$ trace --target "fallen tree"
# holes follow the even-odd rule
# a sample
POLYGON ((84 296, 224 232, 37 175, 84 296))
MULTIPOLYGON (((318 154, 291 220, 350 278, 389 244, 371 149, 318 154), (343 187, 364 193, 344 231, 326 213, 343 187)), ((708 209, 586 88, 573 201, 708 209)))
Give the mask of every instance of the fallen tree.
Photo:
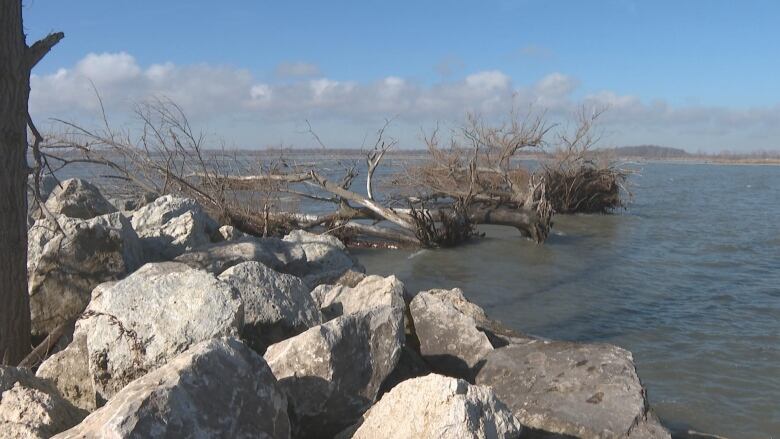
MULTIPOLYGON (((295 229, 327 231, 354 245, 437 247, 457 245, 479 234, 477 225, 490 224, 514 227, 523 235, 541 244, 549 234, 557 202, 550 197, 550 172, 530 173, 518 158, 522 151, 543 149, 552 126, 547 124, 543 115, 518 115, 513 111, 505 122, 493 126, 474 114, 469 116, 465 125, 454 131, 447 147, 442 147, 438 128, 425 138, 428 154, 424 162, 406 166, 393 172, 386 197, 380 196, 376 176, 383 159, 397 142, 385 134, 389 121, 377 133, 374 145, 361 149, 365 159, 365 194, 352 188, 360 168, 357 162, 337 161, 338 170, 319 164, 299 164, 284 157, 253 161, 247 156, 223 149, 208 149, 204 135, 195 133, 182 109, 173 102, 158 99, 137 107, 136 114, 143 127, 139 136, 113 130, 104 116, 104 127, 92 130, 62 120, 68 132, 44 147, 46 158, 63 166, 73 163, 93 163, 109 168, 113 177, 139 190, 161 194, 173 192, 194 198, 216 218, 247 233, 263 236, 283 234, 295 229), (311 209, 300 209, 303 202, 317 206, 311 209), (61 147, 69 150, 68 154, 56 153, 61 147)), ((310 132, 326 152, 326 147, 310 127, 310 132)), ((585 134, 590 131, 590 124, 580 127, 585 134)))

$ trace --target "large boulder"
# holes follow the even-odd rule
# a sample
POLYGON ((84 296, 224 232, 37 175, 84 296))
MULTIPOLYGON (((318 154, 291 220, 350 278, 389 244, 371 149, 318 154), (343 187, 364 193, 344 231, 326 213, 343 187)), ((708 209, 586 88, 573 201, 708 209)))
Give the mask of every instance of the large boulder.
POLYGON ((306 283, 313 287, 320 284, 333 283, 349 270, 354 270, 360 272, 366 272, 363 267, 347 250, 343 243, 335 236, 324 234, 316 234, 301 230, 296 230, 283 237, 284 241, 297 244, 303 248, 308 262, 307 272, 303 278, 306 283))
POLYGON ((10 367, 0 366, 0 437, 9 439, 48 438, 77 424, 86 416, 86 412, 75 407, 59 395, 54 387, 47 381, 33 376, 28 370, 10 367))
POLYGON ((142 242, 147 260, 152 261, 170 260, 186 251, 210 242, 210 236, 218 227, 217 223, 207 215, 195 200, 169 195, 165 195, 144 206, 133 212, 132 219, 132 225, 142 242))
POLYGON ((277 238, 257 238, 249 236, 235 240, 226 241, 204 245, 187 252, 176 258, 175 261, 184 263, 192 267, 201 269, 218 274, 231 267, 247 261, 257 261, 277 271, 298 276, 305 274, 307 269, 306 255, 301 247, 281 240, 277 238))
POLYGON ((187 437, 218 438, 290 438, 290 426, 287 414, 287 400, 264 360, 237 339, 224 338, 202 342, 147 375, 132 382, 100 409, 93 413, 76 427, 57 436, 58 439, 74 438, 143 438, 158 437, 181 438, 187 437))
POLYGON ((325 320, 329 320, 342 315, 361 311, 382 306, 390 306, 402 309, 405 307, 404 298, 404 284, 395 276, 384 277, 372 275, 366 277, 353 287, 334 285, 320 285, 311 292, 312 296, 319 306, 325 320))
POLYGON ((141 265, 142 257, 141 245, 127 218, 119 213, 113 213, 85 220, 56 215, 57 225, 46 219, 38 220, 29 232, 27 269, 33 335, 45 335, 60 325, 71 320, 83 311, 89 301, 92 289, 100 283, 121 278, 141 265))
POLYGON ((97 398, 89 368, 89 357, 87 349, 86 334, 82 332, 64 349, 52 355, 41 364, 36 372, 36 376, 49 380, 59 391, 62 396, 78 408, 91 412, 97 408, 97 398))
POLYGON ((465 301, 458 306, 453 303, 453 296, 462 295, 459 291, 432 290, 418 293, 411 302, 409 307, 413 322, 415 332, 420 344, 420 353, 433 370, 442 374, 465 379, 471 382, 480 362, 493 348, 486 334, 479 329, 475 317, 479 317, 477 309, 467 306, 465 301))
POLYGON ((208 273, 178 264, 153 264, 148 264, 121 281, 96 288, 91 301, 81 320, 77 323, 75 339, 85 333, 88 358, 88 365, 99 404, 110 398, 131 381, 164 364, 171 358, 202 341, 217 337, 238 335, 243 325, 243 306, 239 295, 235 288, 208 273))
POLYGON ((266 351, 265 358, 288 397, 290 406, 289 412, 294 437, 303 438, 331 437, 353 423, 376 401, 382 383, 395 367, 399 359, 404 340, 402 310, 392 307, 379 307, 363 312, 345 315, 322 325, 312 328, 297 336, 271 346, 266 351))
POLYGON ((640 438, 669 439, 669 434, 650 412, 643 387, 636 372, 631 353, 614 345, 539 341, 520 345, 512 345, 497 349, 490 353, 476 378, 477 384, 490 386, 524 425, 547 433, 585 439, 608 438, 640 438))
POLYGON ((90 219, 98 216, 116 212, 117 210, 101 193, 97 187, 84 180, 76 178, 72 178, 62 182, 54 187, 45 204, 46 209, 53 214, 61 214, 71 218, 86 219, 90 219))
POLYGON ((487 387, 475 386, 459 379, 433 374, 404 381, 387 394, 365 414, 357 425, 344 432, 340 437, 351 437, 355 439, 387 438, 392 439, 435 438, 513 439, 519 437, 523 429, 519 422, 502 402, 497 399, 493 391, 487 387))
POLYGON ((224 271, 219 278, 231 285, 240 293, 244 307, 244 325, 241 335, 256 351, 263 353, 267 346, 298 334, 321 323, 321 315, 307 288, 300 279, 294 276, 277 272, 256 261, 250 261, 232 267, 224 271))

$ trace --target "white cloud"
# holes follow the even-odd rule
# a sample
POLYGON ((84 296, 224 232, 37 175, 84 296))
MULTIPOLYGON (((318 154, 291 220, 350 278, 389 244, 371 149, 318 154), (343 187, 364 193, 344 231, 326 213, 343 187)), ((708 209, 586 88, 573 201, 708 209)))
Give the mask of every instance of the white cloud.
POLYGON ((74 67, 57 69, 53 74, 31 76, 30 112, 37 118, 55 117, 70 120, 94 121, 98 104, 92 84, 99 92, 110 115, 128 114, 133 104, 153 96, 164 96, 173 99, 196 121, 217 125, 219 131, 236 136, 236 142, 252 141, 251 147, 296 136, 294 127, 306 118, 331 128, 335 136, 362 138, 362 133, 373 131, 382 119, 395 116, 408 135, 408 146, 419 146, 416 137, 420 127, 439 121, 459 121, 467 111, 477 111, 490 118, 504 115, 514 105, 521 108, 531 106, 555 119, 572 114, 582 105, 610 108, 602 120, 612 135, 609 139, 612 143, 662 143, 692 148, 738 148, 740 140, 750 137, 752 144, 742 146, 748 149, 777 147, 780 136, 780 106, 746 109, 694 106, 674 106, 662 101, 644 101, 635 96, 619 94, 608 90, 581 94, 577 79, 558 72, 549 74, 530 84, 513 84, 512 78, 499 70, 476 71, 458 80, 443 81, 432 85, 421 84, 407 78, 388 76, 372 82, 359 82, 322 77, 260 83, 248 70, 206 64, 178 65, 168 62, 143 67, 128 53, 87 54, 74 67))

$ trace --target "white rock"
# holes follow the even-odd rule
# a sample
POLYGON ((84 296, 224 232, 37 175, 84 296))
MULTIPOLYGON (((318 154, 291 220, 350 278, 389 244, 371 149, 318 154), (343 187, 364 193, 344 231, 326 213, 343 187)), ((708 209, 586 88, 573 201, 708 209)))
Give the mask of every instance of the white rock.
POLYGON ((36 372, 36 376, 49 380, 56 386, 62 396, 75 406, 90 412, 94 411, 97 407, 97 397, 90 373, 86 340, 86 334, 81 333, 63 350, 52 355, 41 364, 36 372))
POLYGON ((237 240, 214 243, 204 245, 187 252, 176 258, 175 261, 187 264, 192 267, 201 269, 218 274, 235 265, 249 261, 257 261, 277 271, 298 276, 305 274, 307 269, 306 255, 301 247, 293 243, 289 243, 276 238, 257 238, 248 236, 237 240))
POLYGON ((403 310, 405 306, 404 301, 404 285, 398 278, 393 275, 386 277, 371 275, 366 277, 354 287, 321 285, 312 291, 312 296, 319 305, 324 318, 328 320, 346 314, 369 310, 376 307, 387 306, 396 307, 403 310))
POLYGON ((331 235, 323 234, 315 234, 301 230, 295 230, 284 237, 284 241, 300 245, 304 251, 309 265, 304 280, 308 285, 313 286, 325 283, 333 283, 347 271, 351 269, 364 272, 365 270, 354 257, 350 255, 343 243, 337 238, 331 235))
POLYGON ((51 193, 45 203, 45 207, 53 214, 61 214, 71 218, 86 219, 90 219, 98 216, 116 212, 117 210, 109 201, 104 198, 97 187, 84 180, 76 178, 72 178, 61 182, 61 185, 55 185, 51 193))
POLYGON ((297 336, 271 346, 266 351, 265 358, 288 397, 290 404, 290 419, 293 426, 293 436, 302 438, 331 437, 356 421, 359 417, 376 399, 382 383, 393 370, 398 362, 404 340, 402 311, 393 307, 381 307, 365 312, 345 315, 322 325, 310 329, 297 336))
POLYGON ((77 324, 75 337, 86 334, 89 368, 95 390, 101 403, 110 398, 131 381, 164 364, 168 360, 196 343, 216 337, 237 335, 243 325, 243 306, 239 295, 235 288, 203 271, 167 264, 161 267, 156 264, 148 264, 128 277, 114 284, 97 288, 83 318, 77 324))
POLYGON ((217 227, 216 222, 207 215, 195 200, 169 195, 165 195, 133 212, 132 219, 132 225, 142 242, 147 260, 151 261, 170 260, 186 251, 210 242, 210 236, 217 227))
POLYGON ((127 218, 119 213, 113 213, 86 220, 71 218, 61 215, 56 216, 59 227, 46 219, 38 220, 29 232, 27 265, 33 335, 47 334, 61 324, 67 322, 83 311, 89 300, 92 289, 100 283, 121 278, 141 265, 142 253, 140 243, 127 218))
MULTIPOLYGON (((415 331, 420 344, 420 353, 433 370, 439 373, 472 381, 478 364, 493 348, 486 334, 479 329, 473 316, 463 312, 451 302, 452 297, 442 294, 442 290, 432 290, 420 293, 411 300, 410 309, 415 331)), ((461 309, 467 308, 471 311, 475 310, 461 305, 461 309)))
POLYGON ((290 438, 290 426, 287 414, 287 400, 264 360, 238 340, 223 338, 203 342, 171 360, 165 365, 129 384, 103 407, 92 414, 76 427, 57 436, 58 439, 91 437, 98 438, 146 438, 157 437, 180 438, 290 438))
POLYGON ((231 285, 240 293, 244 307, 244 325, 241 336, 257 351, 261 353, 270 345, 296 335, 321 323, 321 315, 303 282, 297 277, 275 271, 258 262, 252 261, 239 264, 224 271, 219 278, 231 285))
POLYGON ((50 383, 34 376, 27 370, 10 367, 0 366, 0 437, 7 439, 48 438, 77 424, 86 416, 86 412, 78 409, 61 397, 50 383))
POLYGON ((405 381, 401 383, 388 393, 364 415, 356 428, 352 428, 341 436, 362 439, 384 438, 391 439, 436 438, 470 438, 479 439, 518 438, 522 431, 522 426, 507 407, 497 399, 493 391, 485 387, 471 385, 463 380, 432 374, 426 376, 405 381))

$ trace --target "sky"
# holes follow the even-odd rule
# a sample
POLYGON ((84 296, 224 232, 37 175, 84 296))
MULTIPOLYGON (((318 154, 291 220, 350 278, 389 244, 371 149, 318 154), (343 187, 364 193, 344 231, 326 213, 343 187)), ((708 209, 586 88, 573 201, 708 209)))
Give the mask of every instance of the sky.
POLYGON ((174 100, 185 109, 193 125, 217 142, 240 148, 317 146, 307 130, 307 121, 328 147, 359 147, 391 118, 389 134, 398 140, 399 148, 422 148, 421 136, 439 125, 454 130, 470 111, 499 124, 515 106, 519 114, 542 113, 563 131, 579 110, 608 109, 599 119, 603 147, 657 143, 694 152, 780 150, 780 25, 780 1, 642 1, 638 0, 398 1, 186 1, 26 0, 23 14, 29 44, 52 31, 65 31, 66 38, 32 71, 30 109, 39 125, 55 130, 54 117, 87 125, 100 121, 97 89, 113 124, 132 127, 132 108, 157 96, 174 100))

